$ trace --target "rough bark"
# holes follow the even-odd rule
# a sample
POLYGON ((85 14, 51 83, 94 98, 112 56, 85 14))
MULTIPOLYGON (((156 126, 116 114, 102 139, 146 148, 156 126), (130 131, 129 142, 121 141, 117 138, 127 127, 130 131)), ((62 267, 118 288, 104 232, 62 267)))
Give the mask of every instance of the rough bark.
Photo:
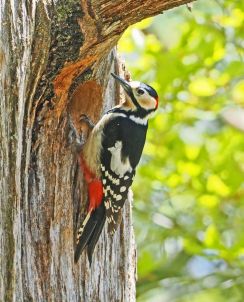
POLYGON ((141 1, 103 0, 83 1, 71 0, 48 1, 0 0, 0 66, 1 74, 0 97, 0 202, 0 301, 135 301, 136 260, 130 203, 126 203, 120 228, 112 240, 104 232, 96 250, 91 268, 89 268, 85 253, 76 266, 73 259, 76 230, 84 216, 86 205, 86 192, 77 163, 77 154, 85 138, 86 128, 77 120, 80 114, 85 113, 97 122, 101 113, 119 101, 114 84, 109 78, 110 71, 119 70, 114 47, 124 30, 130 25, 144 18, 155 15, 163 10, 189 2, 191 0, 147 0, 141 1), (82 139, 77 142, 77 136, 82 139))

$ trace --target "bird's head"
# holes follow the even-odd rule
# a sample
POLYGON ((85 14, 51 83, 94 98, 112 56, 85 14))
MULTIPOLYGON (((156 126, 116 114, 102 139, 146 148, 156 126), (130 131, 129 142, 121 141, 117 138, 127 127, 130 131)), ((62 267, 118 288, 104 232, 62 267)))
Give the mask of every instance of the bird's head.
POLYGON ((151 113, 155 111, 158 107, 158 95, 154 88, 144 83, 142 83, 138 81, 133 81, 129 82, 112 73, 112 76, 118 81, 125 91, 126 93, 126 99, 129 104, 137 110, 137 112, 143 114, 141 115, 146 115, 151 113))

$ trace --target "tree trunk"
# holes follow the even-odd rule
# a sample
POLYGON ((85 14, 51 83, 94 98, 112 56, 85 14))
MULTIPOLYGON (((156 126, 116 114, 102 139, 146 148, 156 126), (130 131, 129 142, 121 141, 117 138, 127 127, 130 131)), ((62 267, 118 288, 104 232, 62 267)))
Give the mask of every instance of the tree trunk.
POLYGON ((0 215, 0 301, 135 301, 136 256, 134 238, 132 226, 130 202, 126 203, 120 228, 112 239, 108 237, 105 229, 97 246, 91 268, 90 268, 84 252, 78 264, 73 263, 76 231, 84 217, 87 201, 86 192, 77 160, 79 151, 85 140, 87 129, 79 121, 79 116, 85 112, 95 123, 103 112, 119 101, 118 92, 110 76, 111 71, 119 72, 119 65, 116 59, 116 52, 113 48, 123 32, 129 25, 167 9, 191 1, 189 0, 147 0, 141 1, 125 0, 68 0, 48 1, 0 0, 0 66, 1 74, 0 97, 0 198, 1 202, 0 215))

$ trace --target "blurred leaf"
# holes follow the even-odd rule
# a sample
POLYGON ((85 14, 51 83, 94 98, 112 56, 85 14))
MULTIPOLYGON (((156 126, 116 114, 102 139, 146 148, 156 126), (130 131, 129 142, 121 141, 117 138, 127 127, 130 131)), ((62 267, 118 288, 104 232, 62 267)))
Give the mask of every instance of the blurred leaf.
POLYGON ((207 247, 211 247, 213 248, 218 247, 219 243, 219 234, 217 229, 214 224, 210 224, 205 232, 204 239, 204 243, 205 243, 207 247))
POLYGON ((234 86, 233 91, 233 97, 234 101, 238 103, 242 103, 244 106, 244 80, 243 80, 239 82, 234 86))
POLYGON ((204 77, 200 78, 198 78, 191 82, 189 86, 189 89, 191 93, 197 96, 210 96, 214 95, 216 91, 216 87, 214 81, 208 78, 204 77))
POLYGON ((219 195, 224 197, 228 195, 230 193, 230 189, 226 185, 221 179, 218 175, 210 175, 207 180, 207 190, 211 192, 214 192, 219 195))
POLYGON ((200 204, 206 207, 211 208, 216 207, 219 203, 220 202, 219 198, 216 197, 218 196, 213 195, 205 194, 203 195, 199 198, 199 200, 200 204))

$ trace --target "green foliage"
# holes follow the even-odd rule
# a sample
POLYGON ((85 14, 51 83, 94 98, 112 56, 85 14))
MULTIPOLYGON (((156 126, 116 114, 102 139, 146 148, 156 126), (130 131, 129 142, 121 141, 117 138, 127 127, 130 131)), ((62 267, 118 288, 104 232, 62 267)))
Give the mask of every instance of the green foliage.
POLYGON ((176 301, 183 302, 227 301, 235 302, 244 300, 244 183, 243 179, 244 165, 244 146, 243 133, 227 125, 221 117, 221 113, 226 107, 244 105, 244 40, 244 1, 198 0, 191 13, 184 7, 173 10, 153 19, 146 20, 130 28, 125 34, 120 43, 119 48, 134 78, 149 83, 156 88, 160 96, 160 110, 151 122, 143 157, 134 184, 134 217, 138 250, 138 302, 176 301))

